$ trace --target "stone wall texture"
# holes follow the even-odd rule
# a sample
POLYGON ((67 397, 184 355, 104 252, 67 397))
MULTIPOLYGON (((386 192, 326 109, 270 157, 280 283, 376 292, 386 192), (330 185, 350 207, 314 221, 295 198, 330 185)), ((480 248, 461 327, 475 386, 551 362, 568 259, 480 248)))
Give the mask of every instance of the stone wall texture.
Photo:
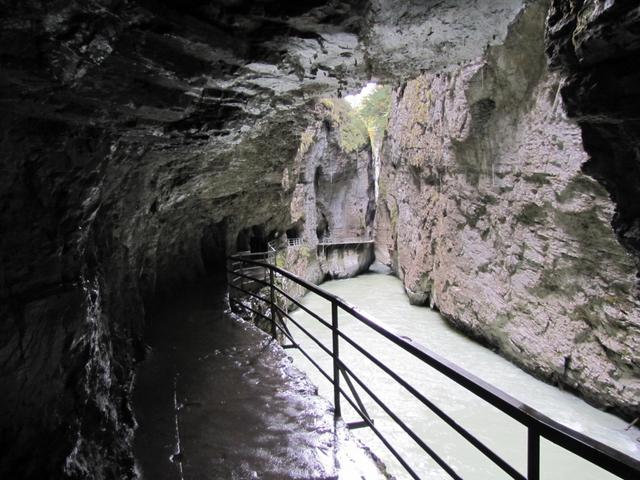
POLYGON ((303 242, 303 247, 287 252, 283 262, 284 267, 315 283, 319 283, 328 278, 347 278, 366 271, 373 260, 373 244, 347 244, 323 245, 327 237, 336 242, 352 239, 371 239, 375 212, 375 193, 374 162, 370 143, 366 142, 353 151, 346 151, 341 142, 341 125, 332 120, 325 109, 319 104, 316 110, 317 122, 306 129, 295 160, 292 175, 293 190, 290 212, 292 230, 303 242))
POLYGON ((543 36, 547 8, 543 2, 532 4, 511 27, 504 45, 489 48, 483 56, 449 73, 423 75, 397 89, 387 135, 383 148, 376 239, 377 258, 390 265, 400 277, 412 302, 435 305, 451 323, 494 348, 525 369, 549 381, 575 391, 592 402, 633 418, 637 417, 640 394, 640 301, 637 296, 637 259, 620 244, 611 226, 616 208, 604 187, 581 170, 590 157, 584 151, 580 126, 566 114, 561 95, 562 78, 547 68, 543 36))

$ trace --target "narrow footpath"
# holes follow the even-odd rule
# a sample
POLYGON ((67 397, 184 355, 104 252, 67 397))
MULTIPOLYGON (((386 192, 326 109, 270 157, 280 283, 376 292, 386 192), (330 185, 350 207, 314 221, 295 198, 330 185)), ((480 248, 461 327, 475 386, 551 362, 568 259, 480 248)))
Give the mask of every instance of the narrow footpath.
POLYGON ((371 479, 384 478, 373 459, 350 437, 342 422, 335 426, 331 406, 317 395, 315 387, 296 369, 283 351, 264 333, 224 311, 224 282, 211 279, 163 302, 148 318, 146 342, 151 346, 148 355, 138 368, 134 393, 134 406, 138 425, 135 441, 135 453, 142 478, 149 480, 242 479, 371 479))

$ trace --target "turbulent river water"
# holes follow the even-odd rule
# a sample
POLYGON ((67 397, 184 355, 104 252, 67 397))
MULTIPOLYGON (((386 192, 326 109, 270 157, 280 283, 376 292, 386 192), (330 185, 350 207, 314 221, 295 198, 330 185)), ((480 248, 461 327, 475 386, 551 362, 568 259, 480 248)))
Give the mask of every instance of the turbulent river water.
MULTIPOLYGON (((390 275, 371 273, 356 278, 323 283, 322 288, 357 306, 380 321, 387 328, 421 344, 559 422, 635 457, 640 457, 640 430, 635 428, 626 429, 627 424, 616 417, 593 408, 575 396, 539 381, 493 352, 455 331, 434 310, 410 305, 399 280, 390 275)), ((523 473, 526 469, 526 430, 517 422, 404 352, 390 342, 346 314, 340 313, 340 328, 398 373, 456 420, 523 473)), ((369 361, 343 341, 340 346, 342 360, 440 455, 464 478, 479 479, 500 479, 509 477, 369 361)), ((377 426, 422 478, 433 479, 450 478, 364 394, 363 400, 377 426)), ((593 480, 617 478, 543 439, 541 445, 541 478, 593 480)), ((398 478, 411 478, 369 429, 357 429, 353 433, 386 463, 389 471, 398 478)), ((332 387, 298 351, 290 350, 297 366, 306 372, 318 386, 320 394, 332 399, 332 387)), ((331 336, 327 329, 299 308, 292 316, 330 348, 331 336)), ((332 372, 330 359, 298 329, 291 325, 292 334, 328 373, 332 372)), ((332 317, 329 303, 314 294, 307 294, 302 303, 327 319, 332 317)), ((347 421, 360 420, 343 400, 343 418, 347 421)))

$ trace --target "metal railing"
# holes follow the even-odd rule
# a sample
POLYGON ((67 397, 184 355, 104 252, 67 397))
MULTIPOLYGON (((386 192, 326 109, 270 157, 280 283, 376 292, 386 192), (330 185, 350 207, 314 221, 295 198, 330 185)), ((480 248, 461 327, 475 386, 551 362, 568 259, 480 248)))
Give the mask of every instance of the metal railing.
MULTIPOLYGON (((294 247, 303 246, 304 242, 303 238, 299 237, 292 238, 287 238, 285 244, 286 248, 290 247, 294 247)), ((273 240, 268 243, 268 252, 277 252, 278 248, 279 240, 273 240)), ((283 248, 285 247, 280 247, 283 248)))
POLYGON ((287 241, 289 247, 293 247, 302 246, 303 244, 304 243, 302 238, 297 237, 295 238, 288 238, 287 241))
POLYGON ((432 412, 512 478, 520 480, 538 480, 540 476, 540 439, 544 438, 615 475, 628 480, 640 478, 640 461, 565 426, 553 420, 419 344, 388 330, 356 307, 287 271, 272 265, 243 257, 234 256, 228 259, 229 299, 232 307, 252 314, 270 323, 272 336, 277 339, 278 333, 289 341, 283 348, 297 348, 333 386, 334 410, 335 417, 341 417, 341 400, 346 400, 362 420, 346 424, 351 428, 369 427, 414 480, 421 478, 377 427, 367 411, 355 387, 357 385, 429 456, 453 479, 462 478, 451 466, 368 387, 367 382, 358 377, 340 357, 340 343, 344 342, 355 349, 432 412), (498 409, 527 428, 527 470, 525 476, 411 385, 405 379, 379 360, 364 347, 339 328, 340 313, 348 315, 464 388, 498 409), (331 303, 331 321, 326 320, 305 306, 279 286, 275 279, 291 281, 331 303), (282 301, 300 308, 331 331, 332 343, 330 347, 323 344, 286 311, 282 305, 282 301), (327 372, 295 341, 284 319, 289 321, 314 342, 332 361, 332 372, 327 372), (242 297, 254 299, 269 308, 265 311, 260 311, 242 302, 242 297), (260 279, 255 274, 256 269, 261 269, 260 279), (268 292, 268 299, 260 295, 264 292, 268 292), (245 283, 248 279, 255 288, 245 283))
POLYGON ((361 243, 369 243, 373 241, 372 237, 368 233, 364 233, 360 230, 346 229, 336 229, 322 236, 319 240, 318 245, 325 245, 352 244, 361 243))

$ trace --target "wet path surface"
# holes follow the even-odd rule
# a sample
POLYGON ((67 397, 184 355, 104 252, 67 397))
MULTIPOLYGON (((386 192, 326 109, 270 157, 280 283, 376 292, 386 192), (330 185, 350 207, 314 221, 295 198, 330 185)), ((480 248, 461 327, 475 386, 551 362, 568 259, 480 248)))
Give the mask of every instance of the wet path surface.
POLYGON ((343 425, 335 428, 332 411, 327 401, 315 395, 315 389, 302 374, 292 367, 288 358, 268 337, 254 327, 224 314, 224 286, 213 279, 160 306, 155 314, 149 315, 146 341, 152 347, 145 361, 138 367, 134 397, 134 406, 139 427, 135 438, 135 453, 143 478, 151 480, 181 479, 335 479, 382 478, 373 461, 348 435, 343 425))

